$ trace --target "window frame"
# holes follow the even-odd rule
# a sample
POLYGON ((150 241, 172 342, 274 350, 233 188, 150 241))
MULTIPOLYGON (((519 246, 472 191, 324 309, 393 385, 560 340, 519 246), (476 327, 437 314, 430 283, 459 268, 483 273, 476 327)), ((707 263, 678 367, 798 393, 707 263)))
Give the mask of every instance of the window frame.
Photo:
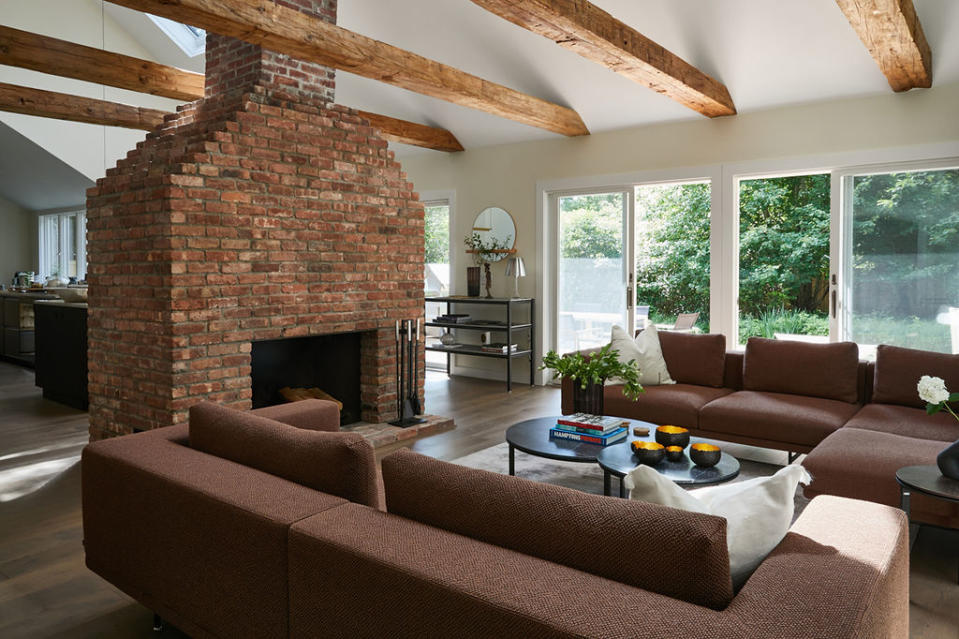
POLYGON ((86 280, 87 270, 86 233, 86 211, 81 209, 51 213, 39 213, 37 217, 38 221, 38 258, 37 279, 41 282, 54 275, 54 267, 58 277, 68 279, 70 257, 75 250, 77 267, 76 276, 78 281, 86 280), (76 224, 75 246, 71 246, 69 234, 61 232, 70 225, 70 218, 75 218, 76 224))

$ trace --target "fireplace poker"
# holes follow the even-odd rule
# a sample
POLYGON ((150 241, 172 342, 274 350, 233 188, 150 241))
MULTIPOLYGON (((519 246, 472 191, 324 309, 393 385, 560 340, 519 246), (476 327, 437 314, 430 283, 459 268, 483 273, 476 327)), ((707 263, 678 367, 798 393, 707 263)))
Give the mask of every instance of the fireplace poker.
POLYGON ((415 324, 415 331, 412 350, 413 369, 411 383, 411 403, 414 416, 423 413, 418 394, 418 362, 420 335, 420 319, 416 317, 415 324))
POLYGON ((401 423, 403 419, 403 400, 404 394, 402 372, 402 356, 400 334, 400 320, 396 320, 395 329, 396 353, 395 357, 396 361, 397 407, 397 422, 401 423))

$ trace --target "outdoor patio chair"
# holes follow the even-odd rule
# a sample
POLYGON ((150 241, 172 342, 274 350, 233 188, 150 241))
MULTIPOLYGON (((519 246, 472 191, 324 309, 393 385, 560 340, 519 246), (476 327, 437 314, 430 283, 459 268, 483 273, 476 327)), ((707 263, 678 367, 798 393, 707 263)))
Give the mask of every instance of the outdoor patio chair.
POLYGON ((685 330, 689 330, 694 327, 699 316, 699 312, 694 313, 683 313, 679 314, 675 323, 671 330, 678 331, 685 330))

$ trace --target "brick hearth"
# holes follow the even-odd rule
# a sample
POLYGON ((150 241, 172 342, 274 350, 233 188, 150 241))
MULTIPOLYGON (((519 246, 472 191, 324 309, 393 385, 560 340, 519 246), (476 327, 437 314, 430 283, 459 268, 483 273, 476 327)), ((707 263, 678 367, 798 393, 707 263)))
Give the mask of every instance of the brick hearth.
MULTIPOLYGON (((301 62, 213 33, 208 37, 206 98, 180 108, 88 192, 90 428, 92 440, 184 422, 190 406, 205 398, 244 409, 251 407, 250 354, 252 341, 365 330, 361 348, 361 400, 363 421, 376 423, 395 418, 394 320, 423 316, 423 207, 383 139, 352 110, 333 104, 333 70, 301 62)), ((335 21, 336 1, 301 0, 282 3, 335 21)))

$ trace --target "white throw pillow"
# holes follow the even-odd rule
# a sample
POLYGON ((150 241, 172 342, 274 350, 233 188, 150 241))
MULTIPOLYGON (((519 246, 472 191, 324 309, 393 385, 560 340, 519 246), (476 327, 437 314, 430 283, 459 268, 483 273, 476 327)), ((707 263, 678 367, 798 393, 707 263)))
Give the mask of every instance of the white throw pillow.
MULTIPOLYGON (((639 369, 639 383, 643 386, 652 386, 677 383, 670 376, 662 352, 656 328, 651 325, 643 331, 634 339, 623 329, 617 325, 613 325, 611 335, 611 350, 619 352, 619 358, 621 362, 635 361, 639 369)), ((607 381, 607 385, 623 383, 621 379, 613 378, 607 381)))
POLYGON ((798 484, 807 485, 811 479, 807 471, 800 465, 786 466, 770 477, 763 477, 689 491, 685 490, 649 466, 640 465, 624 478, 625 485, 630 491, 630 499, 660 504, 679 509, 721 516, 727 520, 727 544, 734 587, 739 588, 772 550, 781 542, 791 525, 794 511, 794 497, 798 484))

